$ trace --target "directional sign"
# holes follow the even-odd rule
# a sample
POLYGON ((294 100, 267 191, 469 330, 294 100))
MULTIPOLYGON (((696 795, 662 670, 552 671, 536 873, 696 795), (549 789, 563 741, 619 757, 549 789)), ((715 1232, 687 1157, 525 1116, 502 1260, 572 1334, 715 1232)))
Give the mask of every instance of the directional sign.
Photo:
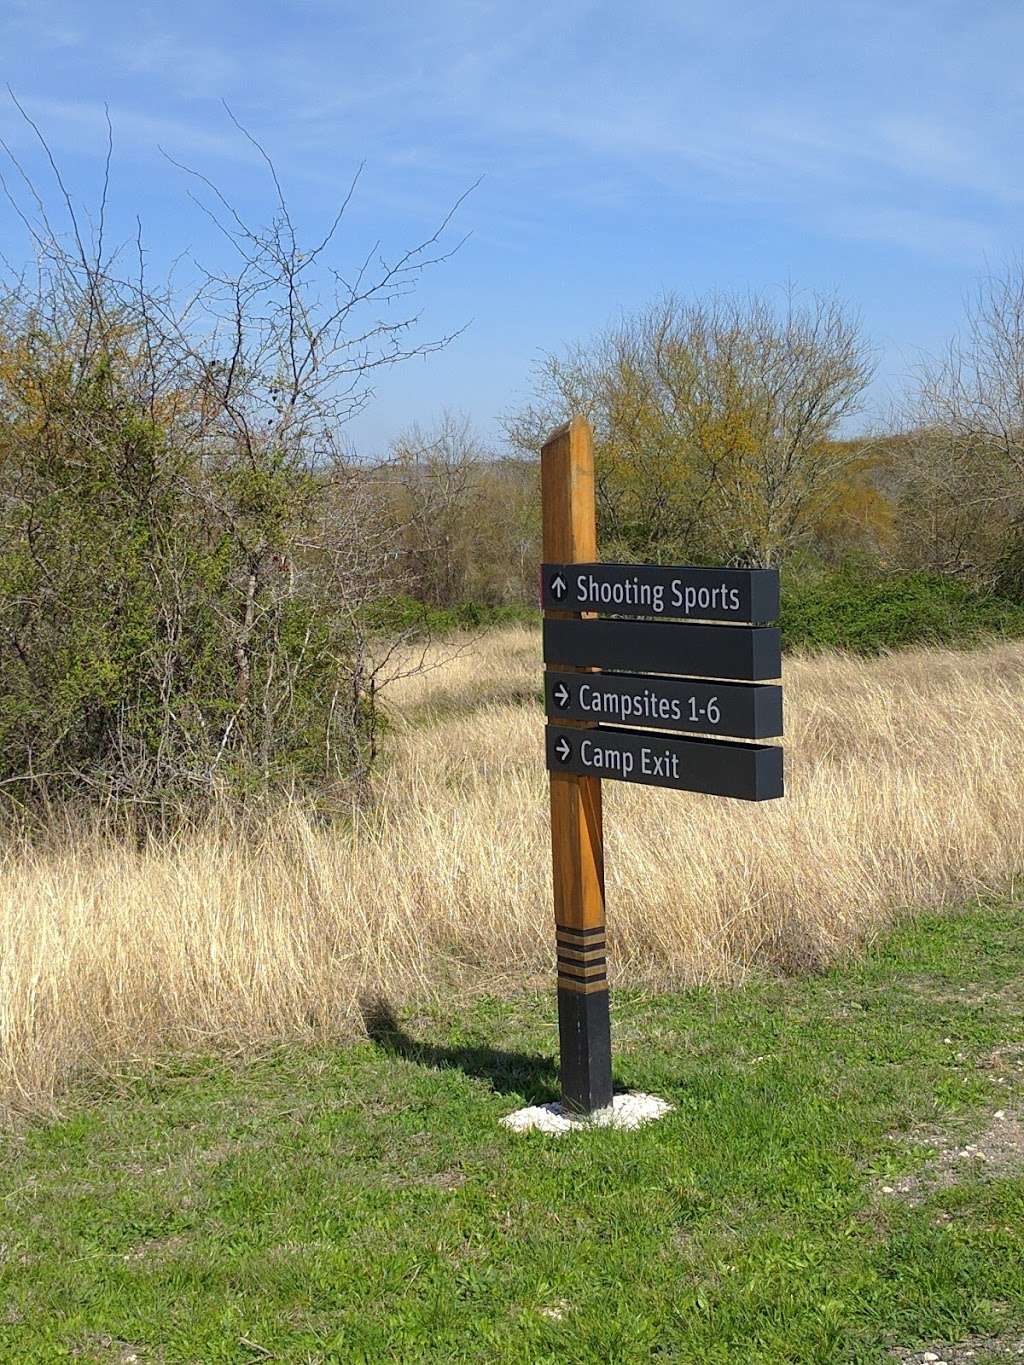
POLYGON ((661 619, 696 619, 759 623, 775 621, 779 608, 779 582, 777 569, 716 569, 592 563, 567 565, 549 563, 542 566, 543 597, 545 609, 661 619))
POLYGON ((680 739, 635 731, 601 728, 571 729, 549 724, 546 729, 547 766, 550 770, 756 801, 783 796, 782 747, 706 739, 680 739))
POLYGON ((695 732, 749 739, 772 738, 782 734, 782 688, 766 684, 705 682, 613 674, 548 672, 545 676, 547 714, 554 720, 585 720, 589 722, 695 732))
POLYGON ((782 688, 766 682, 781 676, 781 634, 769 624, 779 616, 779 583, 776 571, 599 563, 597 546, 593 432, 579 415, 550 435, 541 450, 545 688, 547 716, 546 759, 550 775, 552 868, 557 950, 560 1077, 565 1110, 592 1114, 610 1105, 613 1097, 605 926, 602 792, 604 778, 754 801, 783 796, 782 747, 756 742, 782 732, 782 688))
POLYGON ((544 660, 549 663, 635 672, 647 672, 757 681, 778 678, 781 673, 781 638, 778 628, 605 620, 545 619, 543 624, 544 660))

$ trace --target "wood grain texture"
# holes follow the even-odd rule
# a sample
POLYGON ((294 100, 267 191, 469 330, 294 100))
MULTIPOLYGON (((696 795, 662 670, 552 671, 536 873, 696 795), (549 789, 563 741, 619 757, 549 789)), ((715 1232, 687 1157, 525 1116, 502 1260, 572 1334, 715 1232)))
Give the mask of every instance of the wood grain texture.
MULTIPOLYGON (((601 779, 564 774, 550 774, 550 790, 555 921, 559 926, 585 928, 603 926, 605 921, 601 779)), ((550 435, 541 452, 544 560, 562 563, 592 562, 597 559, 596 498, 592 434, 589 424, 579 416, 550 435)), ((544 614, 555 620, 572 614, 550 610, 544 614)), ((586 722, 565 722, 573 728, 586 726, 586 722)))
POLYGON ((584 563, 597 560, 596 499, 592 435, 589 425, 583 418, 577 417, 554 432, 543 445, 541 456, 543 523, 543 553, 545 562, 584 563))

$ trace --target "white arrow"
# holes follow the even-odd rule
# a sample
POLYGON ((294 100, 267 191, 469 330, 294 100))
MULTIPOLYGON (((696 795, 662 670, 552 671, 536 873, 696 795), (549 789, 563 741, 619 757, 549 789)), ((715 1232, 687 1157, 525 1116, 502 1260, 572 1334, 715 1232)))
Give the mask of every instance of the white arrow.
POLYGON ((555 746, 555 752, 559 759, 565 763, 571 755, 571 746, 565 738, 561 737, 557 742, 555 746))
POLYGON ((567 586, 565 581, 559 573, 551 582, 551 590, 559 601, 565 594, 567 586))
POLYGON ((554 698, 559 706, 563 708, 567 706, 570 699, 570 693, 567 687, 563 683, 559 682, 553 691, 554 698))

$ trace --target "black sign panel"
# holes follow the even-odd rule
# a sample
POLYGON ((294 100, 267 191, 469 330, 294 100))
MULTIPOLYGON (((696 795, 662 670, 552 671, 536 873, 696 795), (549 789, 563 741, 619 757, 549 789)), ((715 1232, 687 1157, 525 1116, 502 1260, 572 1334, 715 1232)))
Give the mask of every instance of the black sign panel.
POLYGON ((696 619, 759 623, 775 621, 779 610, 779 582, 777 569, 718 569, 593 563, 566 565, 542 565, 543 604, 545 609, 661 619, 696 619))
POLYGON ((779 746, 747 744, 725 740, 675 738, 618 729, 598 728, 575 729, 549 724, 546 729, 547 766, 549 770, 755 801, 777 798, 783 795, 783 749, 779 746))
POLYGON ((595 724, 610 724, 704 733, 750 739, 772 738, 782 734, 782 687, 762 684, 701 682, 615 674, 548 672, 545 676, 547 715, 554 720, 585 720, 595 724))
POLYGON ((547 619, 543 623, 544 660, 549 663, 634 672, 647 672, 757 681, 781 676, 781 642, 778 628, 603 620, 547 619))

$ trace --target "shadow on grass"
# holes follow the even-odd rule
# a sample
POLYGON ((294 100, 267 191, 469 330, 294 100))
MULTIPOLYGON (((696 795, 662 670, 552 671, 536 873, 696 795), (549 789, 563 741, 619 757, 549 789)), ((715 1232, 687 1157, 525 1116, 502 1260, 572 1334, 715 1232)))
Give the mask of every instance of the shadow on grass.
POLYGON ((437 1070, 456 1069, 473 1078, 486 1080, 497 1093, 521 1095, 531 1104, 547 1103, 559 1097, 558 1068, 556 1060, 542 1055, 496 1049, 485 1046, 442 1046, 415 1039, 402 1029, 387 998, 376 997, 363 1002, 361 1009, 366 1032, 371 1041, 385 1052, 437 1070))

